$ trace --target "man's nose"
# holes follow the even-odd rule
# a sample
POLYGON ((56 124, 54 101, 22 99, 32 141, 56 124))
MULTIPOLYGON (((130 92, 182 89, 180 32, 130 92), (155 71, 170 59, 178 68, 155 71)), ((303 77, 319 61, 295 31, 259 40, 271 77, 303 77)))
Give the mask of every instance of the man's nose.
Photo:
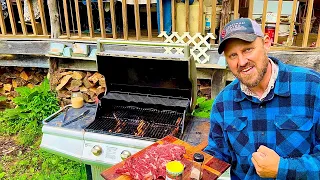
POLYGON ((247 64, 248 60, 245 56, 241 55, 238 55, 239 61, 238 62, 239 66, 245 66, 247 64))

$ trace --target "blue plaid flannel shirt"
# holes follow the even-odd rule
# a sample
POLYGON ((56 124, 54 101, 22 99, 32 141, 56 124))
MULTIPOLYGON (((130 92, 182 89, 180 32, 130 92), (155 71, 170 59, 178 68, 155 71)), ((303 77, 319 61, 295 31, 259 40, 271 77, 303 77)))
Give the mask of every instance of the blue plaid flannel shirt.
POLYGON ((261 144, 274 150, 281 157, 279 165, 277 179, 305 179, 320 180, 320 74, 312 70, 285 64, 275 58, 270 57, 279 67, 279 72, 274 87, 262 102, 256 98, 246 95, 241 91, 239 82, 237 79, 230 83, 216 98, 212 110, 210 119, 211 123, 208 145, 205 149, 205 151, 222 160, 231 164, 231 179, 260 179, 251 160, 252 154, 258 149, 261 144))

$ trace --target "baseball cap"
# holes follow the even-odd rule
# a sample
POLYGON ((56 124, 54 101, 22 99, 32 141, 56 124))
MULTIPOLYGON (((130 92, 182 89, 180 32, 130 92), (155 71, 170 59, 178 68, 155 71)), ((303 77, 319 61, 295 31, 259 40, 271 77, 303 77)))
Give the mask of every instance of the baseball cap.
POLYGON ((248 42, 252 42, 258 37, 264 37, 264 33, 262 32, 261 27, 257 22, 252 20, 248 18, 242 18, 234 20, 231 21, 227 24, 225 26, 221 32, 219 37, 220 41, 218 49, 218 53, 220 54, 224 51, 225 45, 226 40, 234 38, 243 40, 248 42))

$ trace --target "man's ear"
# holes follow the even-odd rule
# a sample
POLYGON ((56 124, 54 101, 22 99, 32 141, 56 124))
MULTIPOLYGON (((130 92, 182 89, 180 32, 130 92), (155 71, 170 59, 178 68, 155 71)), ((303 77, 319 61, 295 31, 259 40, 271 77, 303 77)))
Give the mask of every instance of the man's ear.
POLYGON ((269 51, 271 47, 271 40, 269 36, 268 35, 265 35, 264 39, 263 37, 264 47, 266 51, 266 52, 270 52, 269 51))

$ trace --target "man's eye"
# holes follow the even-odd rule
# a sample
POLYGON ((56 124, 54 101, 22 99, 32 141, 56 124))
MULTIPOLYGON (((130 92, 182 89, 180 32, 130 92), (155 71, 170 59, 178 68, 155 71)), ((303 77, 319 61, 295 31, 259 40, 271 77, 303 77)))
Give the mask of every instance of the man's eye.
POLYGON ((244 51, 247 52, 251 52, 252 50, 252 48, 248 48, 244 51))
POLYGON ((235 54, 231 54, 229 57, 232 59, 236 58, 238 56, 235 54))

